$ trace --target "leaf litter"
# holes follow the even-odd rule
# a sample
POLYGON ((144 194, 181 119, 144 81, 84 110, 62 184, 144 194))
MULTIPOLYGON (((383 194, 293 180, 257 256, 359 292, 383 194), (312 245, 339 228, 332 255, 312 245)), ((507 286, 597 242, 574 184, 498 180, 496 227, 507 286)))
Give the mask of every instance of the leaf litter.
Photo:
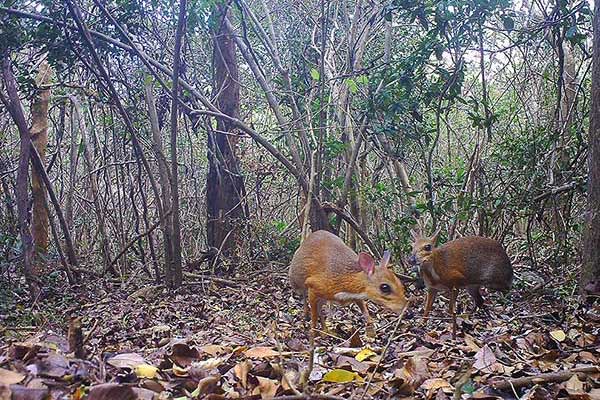
MULTIPOLYGON (((187 285, 176 291, 132 289, 83 287, 81 303, 59 311, 57 323, 47 323, 31 334, 7 327, 0 333, 0 399, 68 399, 77 400, 132 399, 216 399, 237 398, 262 399, 298 394, 300 376, 308 363, 308 324, 303 317, 301 302, 293 297, 283 270, 250 279, 236 286, 207 282, 202 285, 187 285), (80 317, 85 337, 85 358, 76 358, 69 344, 66 325, 73 316, 80 317)), ((422 318, 422 302, 416 301, 402 322, 395 336, 390 338, 396 315, 369 304, 378 324, 377 335, 373 340, 364 336, 364 324, 357 309, 333 306, 326 309, 331 334, 318 336, 313 369, 304 392, 334 398, 503 399, 600 399, 600 307, 559 302, 549 290, 527 298, 516 288, 503 305, 496 294, 488 295, 487 308, 482 312, 458 312, 458 337, 453 341, 446 302, 439 300, 429 321, 422 318)), ((466 296, 460 296, 464 310, 471 306, 466 296)), ((415 291, 414 295, 421 299, 424 293, 415 291)), ((49 298, 44 306, 53 307, 49 298)))

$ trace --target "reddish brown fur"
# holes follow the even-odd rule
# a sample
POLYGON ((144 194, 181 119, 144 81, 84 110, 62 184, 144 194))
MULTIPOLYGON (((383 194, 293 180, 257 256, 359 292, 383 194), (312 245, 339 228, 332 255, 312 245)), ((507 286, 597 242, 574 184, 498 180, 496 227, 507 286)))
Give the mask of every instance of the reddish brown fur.
MULTIPOLYGON (((435 249, 436 236, 429 238, 416 237, 413 247, 413 252, 420 267, 421 275, 428 288, 428 292, 424 316, 428 315, 438 290, 448 290, 466 288, 478 307, 483 306, 483 299, 479 293, 479 288, 483 286, 495 290, 506 291, 510 289, 513 276, 513 272, 510 260, 500 243, 492 239, 475 236, 464 237, 447 243, 435 249)), ((455 292, 453 291, 450 303, 450 312, 454 313, 455 292)))
POLYGON ((359 255, 343 243, 340 238, 326 231, 316 231, 307 237, 294 255, 289 270, 290 282, 295 291, 308 298, 311 308, 311 328, 316 328, 317 319, 321 318, 321 324, 326 328, 320 312, 321 305, 328 301, 332 301, 343 304, 356 303, 362 310, 367 321, 367 333, 372 334, 370 317, 363 300, 368 299, 385 306, 397 312, 401 311, 407 303, 402 283, 392 271, 384 266, 375 266, 372 274, 367 274, 359 264, 359 255), (386 295, 381 292, 380 287, 384 283, 390 285, 391 293, 386 295))

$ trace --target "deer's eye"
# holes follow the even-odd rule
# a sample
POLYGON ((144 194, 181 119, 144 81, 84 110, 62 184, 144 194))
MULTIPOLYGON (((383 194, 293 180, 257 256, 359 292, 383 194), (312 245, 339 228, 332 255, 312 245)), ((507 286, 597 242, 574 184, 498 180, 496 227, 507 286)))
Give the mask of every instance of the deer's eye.
POLYGON ((384 283, 380 285, 380 289, 383 294, 389 294, 393 291, 392 290, 389 284, 384 283))
POLYGON ((431 244, 426 244, 428 245, 425 245, 423 249, 426 251, 431 251, 432 249, 432 248, 431 244))

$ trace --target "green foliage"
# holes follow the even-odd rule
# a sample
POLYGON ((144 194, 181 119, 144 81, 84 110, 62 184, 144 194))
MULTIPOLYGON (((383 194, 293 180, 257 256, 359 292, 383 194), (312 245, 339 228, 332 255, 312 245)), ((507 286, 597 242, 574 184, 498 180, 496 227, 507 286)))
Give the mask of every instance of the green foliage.
POLYGON ((30 36, 28 34, 23 22, 20 18, 4 13, 0 13, 0 55, 4 56, 6 54, 11 50, 20 48, 25 43, 30 40, 30 36))
MULTIPOLYGON (((475 101, 461 98, 462 88, 465 78, 466 65, 463 59, 456 56, 466 47, 477 41, 481 26, 491 19, 501 19, 507 31, 514 29, 514 21, 509 8, 510 2, 506 0, 497 0, 485 1, 443 0, 424 2, 408 0, 393 0, 387 5, 385 15, 388 20, 394 17, 400 25, 412 26, 406 33, 406 44, 404 53, 393 55, 391 66, 375 76, 377 81, 382 83, 383 90, 373 101, 371 108, 374 113, 381 113, 380 125, 375 128, 377 132, 387 134, 406 147, 406 140, 430 143, 427 126, 423 125, 423 116, 428 110, 440 112, 452 106, 457 101, 470 102, 476 108, 480 105, 475 101), (413 29, 416 22, 420 26, 420 30, 413 29)), ((473 127, 488 127, 498 118, 493 113, 488 119, 480 114, 477 108, 470 114, 473 127)))
POLYGON ((348 148, 349 144, 335 138, 326 138, 324 145, 326 157, 331 160, 336 158, 342 154, 348 148))
POLYGON ((310 74, 313 80, 318 81, 320 78, 320 74, 318 70, 314 68, 311 68, 310 70, 310 74))

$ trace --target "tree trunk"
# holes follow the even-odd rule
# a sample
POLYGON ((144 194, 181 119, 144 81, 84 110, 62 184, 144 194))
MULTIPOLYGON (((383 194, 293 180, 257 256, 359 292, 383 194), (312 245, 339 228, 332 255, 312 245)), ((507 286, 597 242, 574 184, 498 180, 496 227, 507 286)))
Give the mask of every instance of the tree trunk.
POLYGON ((25 277, 29 285, 31 297, 35 299, 38 295, 40 291, 40 285, 36 275, 33 264, 34 252, 33 241, 29 224, 29 195, 28 191, 29 175, 29 163, 31 152, 30 135, 21 105, 14 76, 12 72, 11 62, 9 54, 3 54, 4 58, 2 66, 2 72, 4 80, 4 84, 9 98, 2 97, 2 101, 5 105, 18 128, 20 136, 20 144, 19 159, 17 171, 16 197, 19 226, 22 248, 25 277))
MULTIPOLYGON (((171 200, 170 183, 168 173, 168 165, 164 153, 158 114, 156 108, 156 104, 151 83, 145 84, 145 98, 147 104, 152 134, 153 148, 158 161, 159 179, 163 204, 162 208, 166 213, 170 211, 171 207, 171 200)), ((170 271, 173 258, 172 235, 172 225, 170 216, 161 215, 161 229, 163 233, 164 261, 164 275, 171 275, 170 271)))
MULTIPOLYGON (((74 205, 74 198, 76 187, 78 156, 78 129, 75 127, 73 111, 72 112, 73 105, 71 105, 70 122, 70 140, 69 163, 69 179, 68 177, 69 184, 66 192, 65 209, 65 215, 67 223, 70 229, 73 229, 74 223, 73 209, 74 205)), ((64 104, 63 110, 67 107, 64 104)))
POLYGON ((73 135, 76 136, 76 129, 81 130, 81 147, 83 151, 84 161, 90 180, 91 197, 94 204, 94 210, 97 219, 98 231, 100 237, 104 270, 114 275, 116 272, 111 264, 111 248, 107 233, 106 223, 105 219, 104 210, 99 193, 97 177, 94 171, 94 164, 93 159, 87 144, 87 138, 89 134, 85 121, 81 104, 75 95, 70 95, 69 98, 73 105, 74 116, 78 126, 72 128, 73 135))
MULTIPOLYGON (((221 250, 224 255, 230 256, 242 237, 245 221, 248 217, 244 179, 240 172, 238 157, 236 153, 238 139, 236 127, 228 120, 218 118, 217 122, 216 131, 210 131, 208 137, 208 150, 209 170, 207 178, 207 237, 208 245, 221 250)), ((220 6, 216 11, 220 22, 214 34, 213 62, 214 74, 214 90, 218 109, 225 114, 235 118, 239 118, 240 102, 240 92, 238 66, 236 58, 236 49, 231 30, 225 21, 227 17, 228 8, 220 6)))
POLYGON ((588 198, 587 225, 584 235, 584 242, 583 261, 580 280, 580 290, 582 294, 600 294, 600 1, 596 1, 593 23, 594 36, 593 43, 593 63, 590 118, 589 137, 588 172, 588 198))
POLYGON ((182 41, 185 32, 186 20, 186 0, 180 0, 179 5, 178 25, 175 40, 175 45, 172 82, 171 129, 170 141, 171 153, 171 161, 172 173, 171 180, 172 212, 171 216, 172 226, 172 237, 173 257, 172 261, 171 275, 167 277, 167 282, 169 286, 177 288, 182 284, 182 276, 181 233, 180 224, 179 201, 178 174, 177 147, 177 132, 179 92, 179 83, 180 57, 182 41))
MULTIPOLYGON (((34 168, 31 175, 32 198, 33 203, 32 210, 32 235, 35 248, 35 258, 33 268, 33 273, 38 277, 44 268, 49 242, 49 219, 47 201, 47 193, 41 177, 34 168)), ((45 157, 48 140, 48 108, 51 91, 48 87, 53 72, 47 61, 43 61, 40 65, 36 80, 37 91, 31 106, 32 125, 30 129, 31 140, 39 155, 44 166, 46 165, 45 157)))

